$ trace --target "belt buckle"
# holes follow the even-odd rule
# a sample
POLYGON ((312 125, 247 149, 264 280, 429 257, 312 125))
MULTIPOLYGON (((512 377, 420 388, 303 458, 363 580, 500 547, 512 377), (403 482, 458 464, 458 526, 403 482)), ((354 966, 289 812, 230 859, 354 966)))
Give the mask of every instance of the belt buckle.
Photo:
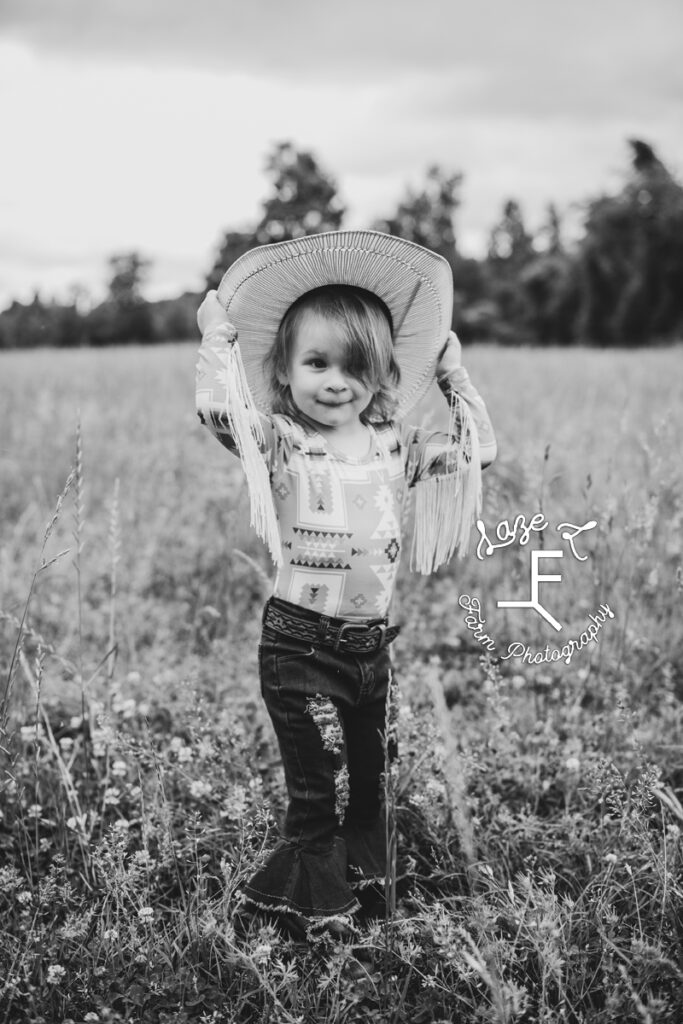
MULTIPOLYGON (((343 634, 348 630, 363 628, 361 623, 345 622, 339 629, 333 650, 338 651, 340 643, 344 642, 343 634)), ((378 628, 380 634, 377 644, 368 650, 379 650, 384 646, 387 627, 384 623, 375 623, 370 629, 378 628)))
POLYGON ((350 622, 344 622, 339 628, 336 639, 334 644, 333 649, 336 653, 339 649, 339 645, 343 642, 343 634, 349 629, 354 629, 354 624, 350 622))

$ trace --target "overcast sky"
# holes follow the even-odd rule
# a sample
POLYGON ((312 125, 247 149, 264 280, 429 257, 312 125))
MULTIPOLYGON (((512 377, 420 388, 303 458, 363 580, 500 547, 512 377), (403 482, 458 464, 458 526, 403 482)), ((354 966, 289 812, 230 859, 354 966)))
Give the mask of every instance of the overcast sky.
POLYGON ((21 0, 0 0, 0 117, 2 121, 0 172, 0 309, 12 298, 63 296, 76 282, 101 295, 110 253, 138 249, 154 263, 147 294, 156 298, 200 287, 224 230, 253 224, 269 186, 263 172, 264 157, 274 142, 286 139, 314 152, 323 167, 334 175, 348 209, 345 227, 361 227, 392 211, 408 184, 416 186, 431 162, 465 175, 456 229, 461 251, 479 256, 506 197, 518 198, 531 227, 537 226, 551 199, 566 211, 571 203, 617 187, 628 163, 627 137, 645 138, 674 172, 683 173, 683 5, 677 0, 469 0, 345 0, 334 5, 323 0, 21 0))

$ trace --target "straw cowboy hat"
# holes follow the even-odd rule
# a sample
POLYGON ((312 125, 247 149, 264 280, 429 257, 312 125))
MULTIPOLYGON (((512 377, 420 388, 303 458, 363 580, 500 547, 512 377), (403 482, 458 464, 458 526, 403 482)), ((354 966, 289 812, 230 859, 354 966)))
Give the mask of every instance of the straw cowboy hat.
POLYGON ((361 230, 322 233, 258 247, 243 255, 225 272, 216 295, 238 333, 245 375, 256 407, 269 412, 269 394, 262 367, 263 359, 272 346, 284 314, 297 299, 309 291, 327 284, 342 284, 361 287, 377 295, 386 304, 392 319, 395 356, 401 371, 396 417, 400 418, 424 396, 434 378, 437 359, 451 328, 453 293, 452 270, 445 259, 417 244, 381 232, 361 230))

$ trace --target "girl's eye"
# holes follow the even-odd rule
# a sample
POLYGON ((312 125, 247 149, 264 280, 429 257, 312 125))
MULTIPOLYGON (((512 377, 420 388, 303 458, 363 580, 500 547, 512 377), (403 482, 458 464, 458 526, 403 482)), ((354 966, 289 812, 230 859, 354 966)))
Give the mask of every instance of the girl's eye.
POLYGON ((317 358, 313 358, 308 361, 310 366, 317 369, 324 368, 326 364, 325 364, 324 360, 317 358))

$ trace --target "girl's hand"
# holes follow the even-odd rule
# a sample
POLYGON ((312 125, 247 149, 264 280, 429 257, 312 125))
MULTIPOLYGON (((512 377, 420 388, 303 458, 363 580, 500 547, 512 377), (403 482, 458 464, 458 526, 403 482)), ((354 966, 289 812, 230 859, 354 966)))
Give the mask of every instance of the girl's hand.
POLYGON ((229 343, 237 339, 237 331, 229 321, 226 312, 218 300, 216 290, 210 290, 205 297, 200 306, 197 313, 197 323, 203 336, 211 331, 225 338, 225 341, 229 343))
POLYGON ((438 358, 436 370, 437 377, 442 378, 462 366, 462 353, 461 344, 454 331, 450 331, 447 340, 438 358))

